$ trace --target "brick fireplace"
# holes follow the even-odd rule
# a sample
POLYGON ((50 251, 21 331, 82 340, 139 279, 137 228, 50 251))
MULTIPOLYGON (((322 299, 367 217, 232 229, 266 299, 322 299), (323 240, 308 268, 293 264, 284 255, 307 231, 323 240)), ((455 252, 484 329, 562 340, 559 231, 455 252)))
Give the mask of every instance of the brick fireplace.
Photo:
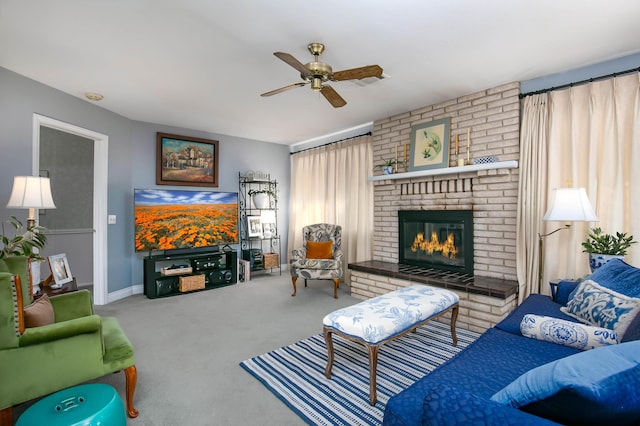
MULTIPOLYGON (((400 288, 418 280, 398 270, 399 252, 398 211, 412 210, 473 211, 473 282, 451 281, 461 300, 459 326, 480 331, 492 326, 516 306, 517 298, 514 287, 517 279, 515 250, 516 242, 516 220, 518 181, 518 168, 499 169, 374 181, 374 230, 373 259, 367 264, 391 269, 385 274, 376 274, 369 268, 351 268, 351 293, 357 297, 367 298, 400 288), (487 287, 487 291, 476 291, 479 283, 487 287), (499 288, 498 294, 493 294, 491 288, 499 288)), ((466 137, 468 129, 471 135, 470 158, 492 156, 504 161, 519 160, 519 124, 520 118, 519 83, 511 83, 437 104, 428 106, 376 121, 373 130, 373 151, 374 163, 378 164, 382 158, 393 158, 396 152, 404 152, 404 146, 410 143, 411 126, 447 117, 451 118, 451 145, 457 133, 466 156, 466 137)), ((448 165, 454 168, 458 159, 452 151, 448 165)), ((427 282, 436 285, 447 282, 440 277, 427 282)))

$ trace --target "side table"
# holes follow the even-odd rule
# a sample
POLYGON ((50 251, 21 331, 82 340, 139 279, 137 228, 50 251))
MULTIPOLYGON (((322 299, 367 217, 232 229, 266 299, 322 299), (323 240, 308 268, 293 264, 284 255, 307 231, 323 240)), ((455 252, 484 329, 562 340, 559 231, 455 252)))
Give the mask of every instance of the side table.
POLYGON ((60 288, 52 289, 48 284, 43 281, 39 284, 40 290, 39 292, 33 295, 33 299, 35 300, 42 296, 43 294, 47 294, 47 296, 53 296, 70 292, 77 291, 78 289, 77 283, 75 277, 72 280, 64 284, 60 288))

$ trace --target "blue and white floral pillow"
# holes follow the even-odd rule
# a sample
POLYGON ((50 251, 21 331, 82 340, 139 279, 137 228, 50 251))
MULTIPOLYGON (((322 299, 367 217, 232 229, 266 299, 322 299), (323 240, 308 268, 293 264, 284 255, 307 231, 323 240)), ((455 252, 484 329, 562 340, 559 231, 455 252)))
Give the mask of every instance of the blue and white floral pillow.
POLYGON ((580 321, 594 326, 601 327, 615 331, 617 335, 622 337, 633 320, 640 311, 640 298, 629 297, 602 286, 591 280, 585 280, 577 288, 574 295, 568 302, 566 307, 562 307, 561 311, 570 316, 580 321))
POLYGON ((603 328, 586 325, 552 317, 526 314, 520 324, 520 330, 523 336, 579 349, 585 350, 608 345, 617 344, 618 340, 615 331, 603 328))

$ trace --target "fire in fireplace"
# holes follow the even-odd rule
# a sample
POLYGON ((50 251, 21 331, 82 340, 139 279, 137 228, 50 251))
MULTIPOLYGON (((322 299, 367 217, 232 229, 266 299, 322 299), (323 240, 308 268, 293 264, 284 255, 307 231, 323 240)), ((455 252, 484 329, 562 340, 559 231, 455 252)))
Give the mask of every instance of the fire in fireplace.
POLYGON ((457 272, 473 276, 473 212, 469 210, 411 210, 409 211, 399 211, 399 263, 411 265, 457 272))

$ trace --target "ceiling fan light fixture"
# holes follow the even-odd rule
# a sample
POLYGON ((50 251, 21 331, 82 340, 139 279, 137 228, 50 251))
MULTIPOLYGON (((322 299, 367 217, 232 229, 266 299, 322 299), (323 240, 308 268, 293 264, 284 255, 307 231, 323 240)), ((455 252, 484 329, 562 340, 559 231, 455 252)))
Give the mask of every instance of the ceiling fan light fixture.
POLYGON ((319 77, 314 77, 312 81, 311 86, 312 90, 317 91, 321 90, 323 86, 322 85, 323 80, 319 77))

